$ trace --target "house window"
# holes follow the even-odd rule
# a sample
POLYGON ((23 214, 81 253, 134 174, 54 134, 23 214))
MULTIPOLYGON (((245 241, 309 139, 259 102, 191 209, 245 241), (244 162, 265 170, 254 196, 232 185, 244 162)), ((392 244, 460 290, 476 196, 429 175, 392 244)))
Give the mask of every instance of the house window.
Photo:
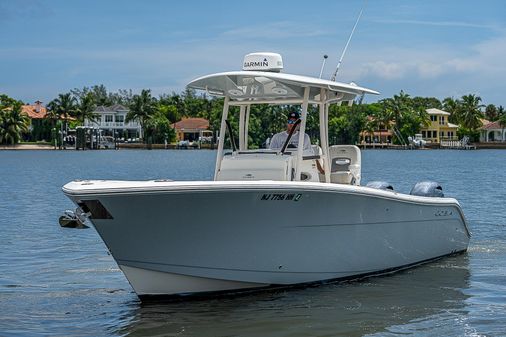
POLYGON ((448 131, 448 132, 447 135, 448 133, 448 138, 453 138, 453 131, 448 131))
POLYGON ((422 138, 426 138, 426 131, 424 130, 422 130, 422 138))
POLYGON ((432 131, 432 138, 437 138, 437 131, 433 130, 435 131, 432 131))
POLYGON ((445 121, 445 117, 444 116, 440 116, 439 123, 440 125, 444 125, 445 121))
POLYGON ((105 120, 106 124, 108 122, 112 122, 113 120, 113 116, 111 115, 105 115, 105 120))
POLYGON ((437 120, 437 116, 433 115, 431 115, 430 118, 432 122, 438 121, 437 120))
POLYGON ((123 123, 124 121, 124 115, 116 115, 115 118, 115 122, 118 122, 123 123))

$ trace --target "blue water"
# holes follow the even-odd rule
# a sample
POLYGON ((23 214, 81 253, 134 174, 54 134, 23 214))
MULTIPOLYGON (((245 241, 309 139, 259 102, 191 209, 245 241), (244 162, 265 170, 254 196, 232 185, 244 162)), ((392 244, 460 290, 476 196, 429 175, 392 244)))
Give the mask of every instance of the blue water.
POLYGON ((304 289, 268 292, 233 298, 159 304, 141 305, 94 229, 78 230, 60 228, 57 220, 62 211, 74 207, 61 192, 61 186, 73 179, 146 179, 165 178, 181 180, 211 180, 216 152, 210 151, 120 151, 0 151, 0 335, 102 336, 106 335, 163 336, 506 336, 506 151, 497 150, 463 151, 363 151, 363 183, 372 180, 387 180, 398 190, 408 192, 415 182, 423 180, 436 180, 442 184, 446 195, 457 198, 463 207, 473 235, 468 253, 443 259, 426 265, 390 275, 371 278, 358 282, 332 284, 304 289))

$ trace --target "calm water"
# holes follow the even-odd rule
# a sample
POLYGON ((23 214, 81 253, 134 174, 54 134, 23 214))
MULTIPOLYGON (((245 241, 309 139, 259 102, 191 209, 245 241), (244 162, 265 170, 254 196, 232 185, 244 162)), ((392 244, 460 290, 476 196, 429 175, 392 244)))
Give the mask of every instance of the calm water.
POLYGON ((57 219, 63 210, 74 207, 60 191, 62 185, 73 179, 144 179, 167 178, 182 180, 212 179, 215 151, 102 151, 98 152, 0 151, 0 335, 34 335, 99 336, 108 335, 161 336, 506 336, 506 151, 363 151, 363 182, 382 179, 391 182, 397 190, 408 192, 416 181, 431 179, 441 182, 446 195, 458 198, 469 221, 473 235, 468 253, 448 258, 407 271, 357 282, 332 284, 304 289, 263 293, 234 298, 146 305, 141 304, 93 229, 77 230, 60 228, 57 219))

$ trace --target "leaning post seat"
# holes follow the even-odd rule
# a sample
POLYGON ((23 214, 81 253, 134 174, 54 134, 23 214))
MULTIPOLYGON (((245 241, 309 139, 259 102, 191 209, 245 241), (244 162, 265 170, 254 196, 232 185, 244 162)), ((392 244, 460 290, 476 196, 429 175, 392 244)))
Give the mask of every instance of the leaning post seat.
POLYGON ((221 168, 218 173, 217 180, 222 181, 261 180, 288 181, 292 180, 292 164, 293 158, 289 155, 279 155, 275 152, 271 151, 244 151, 224 156, 222 161, 221 168))
POLYGON ((361 156, 360 149, 354 145, 334 145, 329 147, 330 163, 330 179, 332 183, 360 185, 361 173, 361 156))

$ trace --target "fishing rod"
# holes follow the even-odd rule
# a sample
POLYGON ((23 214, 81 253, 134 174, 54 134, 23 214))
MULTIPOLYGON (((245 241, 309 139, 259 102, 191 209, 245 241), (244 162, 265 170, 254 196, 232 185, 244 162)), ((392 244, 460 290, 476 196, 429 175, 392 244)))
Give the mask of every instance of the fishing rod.
POLYGON ((351 40, 355 30, 362 15, 362 14, 368 0, 364 0, 364 4, 354 25, 350 35, 346 44, 343 51, 338 63, 336 69, 331 78, 331 81, 335 81, 341 64, 348 47, 349 44, 351 40))

